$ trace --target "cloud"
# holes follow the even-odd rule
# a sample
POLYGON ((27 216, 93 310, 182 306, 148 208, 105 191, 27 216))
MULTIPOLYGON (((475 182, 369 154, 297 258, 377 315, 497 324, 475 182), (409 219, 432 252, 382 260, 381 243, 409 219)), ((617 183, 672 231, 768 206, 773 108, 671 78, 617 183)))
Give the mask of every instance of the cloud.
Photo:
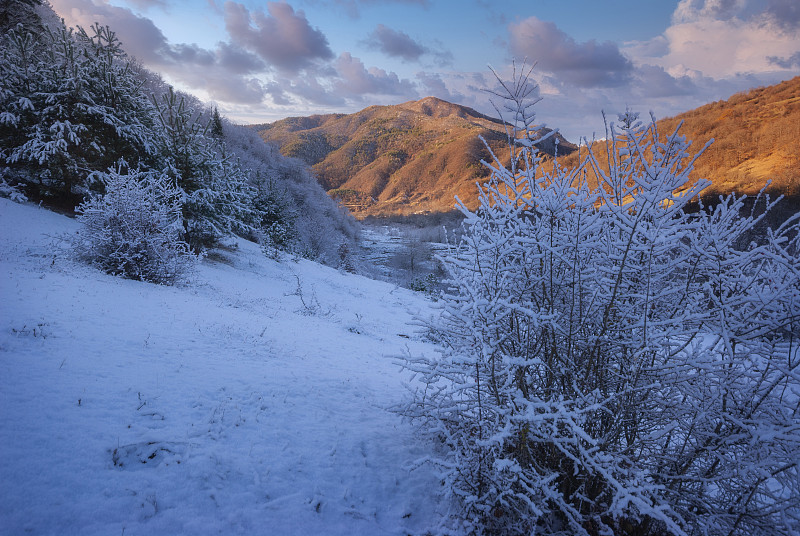
POLYGON ((800 51, 800 6, 795 0, 681 0, 673 13, 672 24, 662 35, 648 42, 629 44, 626 50, 639 63, 660 66, 675 77, 694 72, 719 80, 744 75, 765 75, 781 69, 791 69, 793 56, 800 51))
POLYGON ((678 77, 674 77, 659 66, 649 65, 641 65, 636 68, 634 75, 633 86, 637 95, 643 98, 654 99, 691 95, 698 90, 691 76, 686 75, 678 77))
POLYGON ((212 99, 238 103, 254 104, 262 102, 266 92, 254 75, 264 70, 266 66, 262 60, 250 52, 230 43, 219 43, 215 49, 209 50, 194 44, 171 44, 150 19, 137 15, 128 9, 88 0, 52 0, 53 7, 65 20, 68 25, 88 27, 95 22, 110 26, 117 34, 126 52, 140 61, 147 67, 195 88, 205 90, 212 99))
POLYGON ((457 103, 463 103, 466 97, 465 95, 457 90, 448 88, 447 84, 439 73, 420 72, 416 74, 416 78, 422 83, 423 91, 426 96, 434 96, 447 101, 457 103))
POLYGON ((536 61, 539 69, 553 73, 565 82, 582 87, 613 87, 623 85, 628 79, 633 67, 630 61, 621 53, 616 44, 609 42, 599 43, 593 40, 579 43, 559 29, 552 22, 542 21, 534 16, 517 23, 509 24, 510 40, 510 50, 516 56, 522 58, 526 57, 531 61, 536 61))
POLYGON ((249 12, 247 8, 241 4, 229 1, 224 4, 225 26, 233 42, 255 53, 269 64, 283 71, 293 73, 312 66, 319 60, 330 60, 335 56, 330 48, 326 37, 319 29, 311 27, 303 11, 296 12, 289 4, 276 2, 267 2, 268 15, 258 11, 249 12))
POLYGON ((369 47, 379 50, 389 56, 400 58, 406 61, 416 61, 429 50, 415 41, 405 33, 387 27, 382 24, 378 24, 376 28, 369 36, 366 43, 369 47))
POLYGON ((676 7, 672 20, 674 24, 692 23, 702 19, 711 19, 721 21, 730 21, 736 19, 757 24, 761 23, 765 20, 769 20, 773 25, 778 26, 786 30, 797 29, 800 25, 800 4, 795 0, 681 0, 676 7))
POLYGON ((226 70, 231 73, 238 74, 247 74, 261 72, 265 70, 266 66, 262 60, 256 56, 234 45, 224 42, 219 42, 217 52, 217 57, 220 64, 225 66, 226 70))
POLYGON ((166 0, 127 0, 128 3, 138 8, 138 9, 147 10, 154 7, 158 7, 165 10, 168 6, 166 0))
MULTIPOLYGON (((360 7, 368 5, 392 4, 415 5, 425 8, 429 7, 431 3, 430 0, 334 0, 335 4, 341 7, 346 14, 353 19, 360 19, 360 7)), ((309 0, 308 4, 315 5, 320 3, 324 0, 309 0)))
POLYGON ((746 0, 681 0, 673 13, 672 20, 674 24, 680 24, 693 21, 702 18, 711 18, 717 20, 730 20, 742 12, 746 5, 746 0))
POLYGON ((366 69, 362 61, 354 57, 348 52, 343 52, 334 64, 339 78, 334 84, 338 94, 358 97, 367 94, 416 96, 416 90, 412 82, 400 79, 395 73, 374 67, 366 69))
POLYGON ((436 49, 426 46, 416 41, 404 32, 390 28, 382 24, 379 24, 363 43, 368 49, 378 50, 391 57, 398 58, 405 62, 420 61, 423 56, 433 57, 435 63, 440 67, 452 64, 453 60, 453 54, 444 50, 440 43, 436 41, 436 49))
POLYGON ((782 58, 775 56, 770 56, 767 58, 770 63, 777 66, 785 69, 800 68, 800 50, 790 56, 782 58))
POLYGON ((771 0, 766 8, 766 12, 771 19, 775 21, 778 25, 787 30, 800 28, 800 4, 795 0, 771 0))
POLYGON ((332 91, 328 84, 321 82, 318 77, 305 73, 303 73, 291 79, 286 78, 278 80, 278 85, 284 93, 294 96, 314 105, 319 105, 337 107, 341 107, 347 103, 346 99, 342 96, 332 91))

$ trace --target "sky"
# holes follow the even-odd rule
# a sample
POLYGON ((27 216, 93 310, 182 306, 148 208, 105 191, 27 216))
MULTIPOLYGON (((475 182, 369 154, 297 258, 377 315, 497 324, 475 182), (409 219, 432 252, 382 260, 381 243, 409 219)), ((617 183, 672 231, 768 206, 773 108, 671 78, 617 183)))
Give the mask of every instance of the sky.
POLYGON ((242 124, 265 123, 292 116, 354 112, 371 105, 398 104, 432 95, 495 116, 488 91, 498 86, 494 73, 508 80, 514 66, 534 65, 531 76, 538 84, 542 101, 535 106, 537 122, 559 130, 570 141, 604 135, 603 111, 610 121, 627 108, 662 119, 750 88, 773 84, 800 75, 800 1, 791 0, 292 0, 284 2, 203 0, 49 0, 53 7, 69 26, 103 23, 115 30, 128 53, 175 86, 217 106, 229 119, 242 124))

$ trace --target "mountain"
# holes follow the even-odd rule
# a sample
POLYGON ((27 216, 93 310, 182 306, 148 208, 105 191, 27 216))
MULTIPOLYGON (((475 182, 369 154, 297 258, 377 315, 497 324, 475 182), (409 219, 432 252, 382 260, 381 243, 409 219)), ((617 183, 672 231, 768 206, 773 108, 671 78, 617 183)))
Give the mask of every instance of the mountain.
MULTIPOLYGON (((693 157, 711 138, 714 142, 695 163, 695 168, 690 177, 709 179, 712 184, 705 190, 704 196, 715 197, 733 192, 750 195, 756 194, 765 186, 769 194, 781 194, 791 198, 796 206, 800 197, 800 106, 800 76, 775 85, 738 93, 726 100, 714 102, 657 122, 660 135, 670 134, 681 124, 680 133, 693 143, 689 152, 693 157)), ((606 153, 603 142, 596 142, 594 153, 602 165, 606 165, 606 153)), ((559 161, 566 168, 578 164, 578 152, 559 161)))
MULTIPOLYGON (((479 162, 491 157, 477 136, 483 136, 499 155, 506 142, 505 132, 501 122, 466 107, 429 97, 395 106, 373 106, 353 114, 339 114, 289 118, 269 124, 254 126, 265 141, 276 143, 284 155, 298 157, 311 165, 320 182, 329 194, 340 199, 358 216, 450 211, 456 194, 471 208, 477 205, 475 182, 487 178, 488 172, 479 162)), ((690 154, 695 154, 710 138, 716 140, 695 163, 694 177, 708 179, 713 183, 704 193, 709 196, 732 193, 754 195, 770 181, 767 192, 791 196, 796 205, 800 192, 800 76, 781 83, 736 94, 727 100, 714 102, 658 122, 659 133, 670 133, 682 122, 681 133, 693 142, 690 154)), ((559 137, 560 162, 565 168, 577 165, 580 155, 575 146, 559 137)), ((601 142, 597 142, 595 155, 603 166, 606 153, 601 142)), ((540 147, 546 155, 554 153, 554 144, 540 147)))
POLYGON ((659 122, 660 132, 672 132, 682 120, 681 133, 694 142, 696 153, 710 137, 715 139, 714 143, 696 162, 695 175, 713 181, 708 193, 725 194, 732 192, 755 194, 769 181, 768 191, 778 194, 787 194, 795 197, 800 195, 800 76, 773 86, 759 88, 736 94, 727 100, 712 103, 659 122))
MULTIPOLYGON (((474 183, 488 177, 488 171, 479 161, 492 158, 479 138, 481 135, 496 151, 506 145, 506 135, 502 122, 469 108, 432 97, 391 106, 372 106, 352 114, 336 114, 289 118, 269 124, 253 126, 265 141, 277 144, 284 155, 300 158, 313 167, 319 181, 329 194, 338 198, 358 216, 436 212, 445 212, 453 209, 456 195, 471 207, 477 206, 477 190, 474 183)), ((568 154, 576 148, 559 135, 559 154, 568 154)), ((555 146, 553 137, 541 144, 543 153, 553 154, 555 146)))

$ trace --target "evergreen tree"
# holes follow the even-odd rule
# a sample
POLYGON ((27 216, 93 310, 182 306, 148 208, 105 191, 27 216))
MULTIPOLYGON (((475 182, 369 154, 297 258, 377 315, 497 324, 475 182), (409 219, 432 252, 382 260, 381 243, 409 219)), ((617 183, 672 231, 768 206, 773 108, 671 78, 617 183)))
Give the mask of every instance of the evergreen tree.
POLYGON ((153 122, 152 109, 140 91, 140 86, 114 33, 106 27, 92 26, 90 35, 81 28, 77 34, 61 25, 54 30, 36 33, 30 28, 19 26, 6 37, 3 60, 0 70, 3 80, 0 118, 3 156, 16 181, 23 183, 32 197, 45 198, 72 207, 90 191, 92 173, 107 169, 122 157, 129 162, 149 161, 153 146, 153 122))
POLYGON ((218 109, 215 105, 212 110, 212 115, 211 119, 210 132, 212 136, 219 139, 224 137, 224 133, 222 120, 219 113, 218 109))
POLYGON ((277 257, 280 251, 290 251, 295 245, 297 232, 295 226, 296 215, 292 209, 285 193, 278 190, 275 180, 266 181, 256 181, 256 194, 253 199, 254 212, 258 221, 256 226, 259 231, 261 245, 267 255, 273 258, 277 257))
POLYGON ((200 115, 187 105, 186 99, 170 88, 160 101, 154 100, 162 132, 159 141, 159 153, 165 164, 165 172, 175 179, 186 196, 183 207, 184 237, 195 251, 214 244, 223 236, 232 232, 247 233, 253 230, 251 223, 253 219, 251 199, 252 195, 245 171, 241 168, 236 158, 227 152, 224 142, 215 140, 207 134, 209 125, 200 123, 200 115))

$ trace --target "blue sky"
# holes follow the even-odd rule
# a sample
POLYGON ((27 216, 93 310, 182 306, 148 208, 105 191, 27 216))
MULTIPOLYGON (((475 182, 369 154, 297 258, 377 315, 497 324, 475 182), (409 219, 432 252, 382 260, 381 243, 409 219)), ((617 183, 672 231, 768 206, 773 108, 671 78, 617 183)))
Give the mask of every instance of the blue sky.
POLYGON ((589 0, 449 1, 425 0, 292 0, 285 2, 202 0, 49 0, 68 25, 109 24, 116 32, 131 55, 178 87, 218 106, 229 118, 242 123, 263 123, 289 116, 356 111, 373 104, 397 104, 431 95, 493 113, 485 90, 496 84, 488 66, 507 77, 513 61, 536 61, 535 76, 543 101, 537 105, 537 119, 575 141, 582 136, 603 135, 602 110, 612 117, 627 107, 663 118, 750 88, 774 83, 800 75, 800 3, 796 0, 589 0))

